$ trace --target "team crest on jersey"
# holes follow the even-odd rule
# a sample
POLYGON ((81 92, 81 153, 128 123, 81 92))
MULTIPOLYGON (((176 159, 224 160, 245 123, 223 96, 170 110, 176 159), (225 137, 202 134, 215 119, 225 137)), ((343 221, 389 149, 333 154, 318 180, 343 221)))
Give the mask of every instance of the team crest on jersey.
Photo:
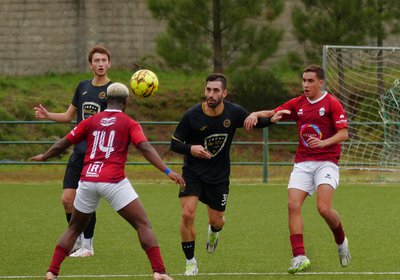
POLYGON ((226 128, 230 127, 231 123, 232 122, 228 119, 225 119, 223 123, 223 126, 226 128))
POLYGON ((204 143, 205 149, 211 153, 212 155, 212 157, 216 156, 224 147, 228 137, 228 134, 214 134, 205 138, 205 142, 204 143))
POLYGON ((322 106, 319 110, 319 114, 320 116, 324 116, 325 114, 325 108, 323 107, 322 106))
POLYGON ((100 121, 100 125, 105 126, 105 127, 110 126, 114 124, 115 124, 116 120, 116 118, 114 117, 110 118, 102 118, 100 121))
POLYGON ((101 108, 99 104, 92 102, 86 102, 82 104, 82 119, 86 119, 91 116, 96 114, 97 113, 101 111, 101 108))
POLYGON ((106 92, 100 92, 99 94, 99 98, 102 100, 106 99, 106 92))

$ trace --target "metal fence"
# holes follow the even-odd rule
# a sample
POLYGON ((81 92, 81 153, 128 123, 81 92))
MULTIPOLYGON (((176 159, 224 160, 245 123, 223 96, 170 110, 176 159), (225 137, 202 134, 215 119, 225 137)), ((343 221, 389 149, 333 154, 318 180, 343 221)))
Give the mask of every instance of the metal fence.
MULTIPOLYGON (((269 162, 269 145, 296 145, 297 142, 282 141, 278 142, 272 142, 268 140, 268 128, 263 128, 262 139, 261 141, 233 141, 232 145, 250 145, 262 146, 263 148, 262 158, 258 161, 232 161, 231 165, 248 166, 262 166, 263 170, 263 182, 268 182, 268 166, 288 166, 294 164, 291 162, 269 162)), ((51 161, 43 162, 3 160, 0 157, 0 165, 66 165, 66 161, 51 161)), ((53 140, 38 140, 34 141, 20 140, 14 140, 8 141, 0 139, 0 145, 26 145, 47 144, 52 145, 55 141, 53 140)), ((45 124, 52 125, 66 125, 50 121, 0 121, 0 125, 41 125, 45 124)), ((178 124, 178 122, 172 121, 165 121, 161 122, 155 121, 144 121, 139 123, 143 126, 176 125, 178 124)), ((166 139, 165 141, 149 141, 153 145, 170 145, 170 139, 166 139)), ((126 165, 151 165, 147 162, 135 161, 136 162, 128 161, 126 165)), ((169 165, 181 165, 183 162, 165 162, 169 165)), ((280 125, 295 124, 292 122, 282 122, 278 124, 280 125)), ((74 122, 70 123, 74 125, 74 122)))

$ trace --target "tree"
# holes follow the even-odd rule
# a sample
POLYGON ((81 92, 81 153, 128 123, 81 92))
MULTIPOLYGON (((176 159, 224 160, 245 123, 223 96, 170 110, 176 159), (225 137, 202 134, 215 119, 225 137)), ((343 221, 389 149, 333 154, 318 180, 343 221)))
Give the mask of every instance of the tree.
POLYGON ((148 0, 148 6, 154 17, 167 23, 166 31, 157 38, 157 53, 165 60, 169 67, 190 70, 202 70, 206 67, 212 65, 215 72, 222 72, 227 68, 257 67, 277 50, 283 32, 271 27, 270 22, 280 14, 284 7, 282 0, 214 0, 210 1, 198 0, 148 0))
POLYGON ((312 61, 320 60, 323 45, 359 45, 364 43, 366 38, 366 26, 363 21, 365 15, 360 11, 364 1, 360 0, 300 0, 304 4, 295 8, 292 13, 292 21, 295 31, 295 35, 300 43, 304 45, 306 54, 312 61))
POLYGON ((382 46, 385 38, 390 34, 395 34, 400 32, 400 23, 399 19, 400 9, 400 2, 397 0, 337 0, 333 1, 329 0, 301 0, 303 7, 297 6, 292 13, 292 21, 297 39, 305 45, 306 51, 309 57, 314 59, 315 51, 317 51, 319 58, 323 45, 362 45, 371 41, 376 46, 382 46))
POLYGON ((399 19, 400 11, 400 2, 397 0, 365 0, 365 4, 364 6, 366 18, 367 29, 369 37, 375 41, 376 46, 383 46, 384 39, 386 39, 388 35, 392 34, 396 34, 400 33, 400 23, 399 19))

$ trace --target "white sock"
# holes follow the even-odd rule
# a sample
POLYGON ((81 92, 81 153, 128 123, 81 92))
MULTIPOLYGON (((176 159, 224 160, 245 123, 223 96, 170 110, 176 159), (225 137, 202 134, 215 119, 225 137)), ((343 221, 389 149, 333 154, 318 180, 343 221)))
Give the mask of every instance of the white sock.
POLYGON ((195 258, 193 257, 192 259, 188 260, 186 260, 186 264, 195 263, 197 263, 195 258))
POLYGON ((92 249, 93 247, 93 238, 89 238, 87 239, 83 237, 82 240, 82 247, 88 249, 92 249))

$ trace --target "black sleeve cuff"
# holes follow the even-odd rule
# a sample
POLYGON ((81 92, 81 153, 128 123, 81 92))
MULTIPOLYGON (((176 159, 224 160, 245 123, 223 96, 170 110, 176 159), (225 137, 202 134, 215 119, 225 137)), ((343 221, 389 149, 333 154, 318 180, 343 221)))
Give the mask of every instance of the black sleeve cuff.
POLYGON ((190 155, 191 153, 191 146, 190 144, 186 144, 182 142, 178 141, 174 139, 172 139, 171 142, 170 149, 175 152, 181 154, 186 155, 190 155))

